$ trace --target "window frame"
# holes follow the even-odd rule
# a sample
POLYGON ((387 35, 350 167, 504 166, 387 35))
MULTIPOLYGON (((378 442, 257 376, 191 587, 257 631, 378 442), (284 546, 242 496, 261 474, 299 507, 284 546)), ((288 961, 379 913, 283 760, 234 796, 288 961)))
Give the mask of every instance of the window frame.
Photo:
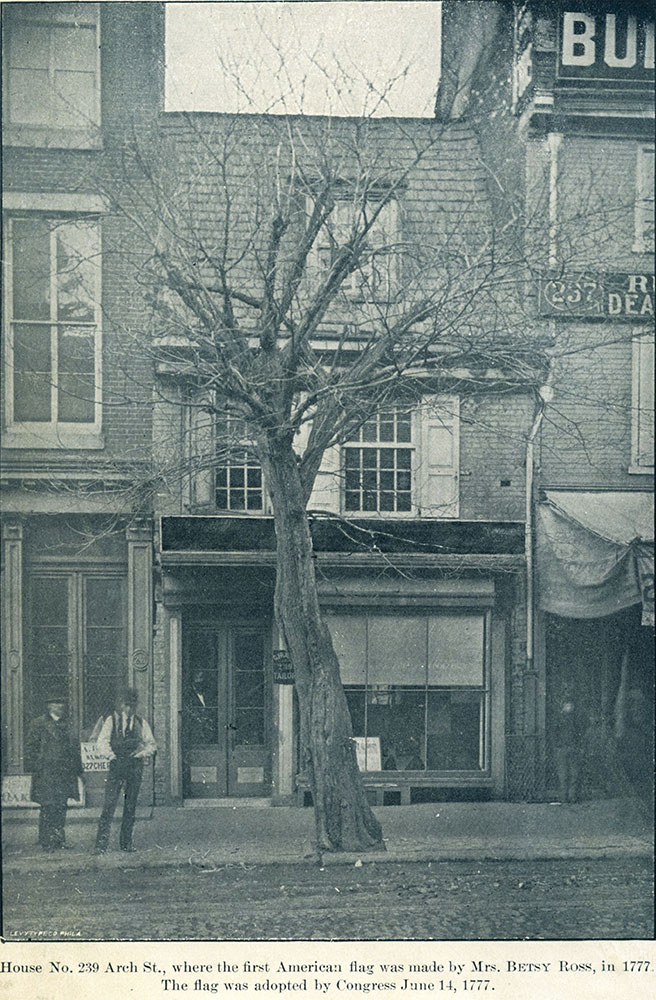
POLYGON ((632 343, 632 394, 631 417, 631 457, 628 472, 632 474, 654 475, 654 379, 653 375, 654 365, 654 333, 635 328, 632 343), (643 460, 644 442, 651 437, 651 449, 643 460), (646 386, 648 395, 644 399, 646 386))
MULTIPOLYGON (((492 772, 492 662, 491 641, 492 609, 464 607, 459 610, 465 616, 473 616, 482 618, 483 633, 482 642, 481 685, 450 683, 442 685, 429 684, 429 665, 426 662, 426 682, 422 685, 393 683, 382 685, 377 681, 369 683, 369 664, 365 661, 364 670, 365 674, 364 681, 342 683, 346 695, 360 693, 364 694, 364 733, 354 735, 366 737, 371 736, 367 729, 367 721, 370 693, 377 688, 386 687, 394 694, 406 691, 422 691, 424 700, 424 724, 422 756, 425 765, 423 769, 365 771, 366 774, 397 775, 402 778, 408 775, 421 775, 422 779, 439 775, 448 776, 449 780, 474 776, 481 778, 489 777, 492 772), (428 701, 431 693, 451 693, 474 692, 479 698, 479 766, 475 768, 427 768, 428 739, 428 701)), ((363 608, 355 614, 348 614, 346 610, 335 607, 329 609, 326 616, 328 622, 333 615, 363 619, 365 623, 365 637, 368 636, 369 622, 371 618, 391 615, 397 618, 400 609, 389 608, 373 609, 363 608)), ((427 643, 431 620, 440 618, 442 614, 457 615, 458 609, 434 607, 424 611, 416 610, 409 617, 425 620, 427 643)), ((368 656, 369 638, 365 638, 366 657, 368 656)))
MULTIPOLYGON (((267 497, 263 469, 253 450, 251 442, 247 433, 246 423, 244 419, 226 412, 224 419, 230 433, 229 424, 234 421, 242 421, 244 432, 234 444, 234 451, 243 453, 244 461, 234 461, 228 456, 224 462, 218 463, 217 458, 217 445, 220 440, 217 436, 217 425, 221 415, 215 412, 212 424, 212 451, 213 455, 212 474, 212 504, 215 510, 231 516, 240 515, 263 516, 268 512, 267 497), (244 474, 243 495, 246 504, 249 489, 247 481, 248 470, 255 467, 260 469, 260 482, 261 504, 258 508, 245 506, 241 508, 221 507, 217 504, 216 499, 219 488, 226 492, 228 500, 231 489, 229 485, 229 472, 226 478, 226 485, 221 487, 217 486, 217 476, 220 469, 228 470, 233 467, 242 469, 244 474), (249 463, 248 458, 250 454, 256 457, 256 462, 249 463)), ((227 448, 233 451, 233 444, 228 440, 227 448)))
MULTIPOLYGON (((376 233, 387 228, 395 246, 400 240, 401 214, 398 197, 385 194, 373 195, 365 201, 365 206, 370 205, 375 208, 384 203, 367 237, 367 245, 372 237, 374 241, 370 257, 343 281, 340 290, 352 303, 381 303, 393 298, 399 285, 401 255, 398 250, 390 249, 384 252, 388 264, 381 290, 371 289, 371 283, 358 280, 369 273, 376 250, 375 242, 376 233)), ((334 208, 325 225, 320 228, 315 240, 313 250, 317 278, 324 277, 332 264, 335 249, 339 249, 340 241, 334 241, 328 228, 331 223, 334 229, 348 231, 354 211, 359 210, 345 190, 336 197, 334 208), (322 262, 323 253, 330 254, 330 261, 327 265, 322 262)), ((308 196, 307 203, 308 219, 312 213, 312 201, 308 196)), ((365 250, 365 255, 371 251, 365 250)))
POLYGON ((649 239, 647 228, 654 225, 654 211, 655 207, 654 194, 655 146, 645 144, 638 147, 636 157, 634 227, 634 239, 632 250, 636 253, 654 253, 653 239, 649 239))
POLYGON ((5 34, 3 68, 3 89, 7 114, 3 123, 3 139, 8 145, 49 146, 64 148, 97 148, 101 145, 100 132, 102 121, 101 80, 101 29, 100 6, 97 2, 79 3, 21 4, 7 14, 14 22, 40 26, 49 33, 48 44, 48 85, 54 89, 55 28, 92 28, 95 33, 96 56, 94 70, 92 119, 84 127, 63 126, 55 121, 46 121, 42 123, 30 123, 14 122, 10 120, 11 70, 21 68, 11 66, 11 30, 8 24, 5 34))
POLYGON ((5 257, 5 321, 3 330, 6 376, 5 424, 1 442, 6 448, 62 449, 98 449, 104 446, 102 435, 102 366, 103 344, 102 317, 102 221, 100 215, 101 204, 98 198, 80 198, 77 210, 71 210, 77 199, 68 195, 61 199, 54 195, 49 209, 47 195, 36 199, 38 206, 31 207, 29 195, 26 200, 19 196, 9 201, 4 222, 5 257), (15 322, 13 314, 13 242, 12 232, 14 223, 23 219, 42 220, 51 225, 49 255, 50 319, 40 321, 21 320, 20 323, 46 325, 50 328, 50 354, 52 378, 51 393, 51 418, 47 421, 19 421, 14 418, 14 330, 15 322), (56 317, 56 246, 54 250, 56 222, 83 221, 93 222, 98 259, 93 266, 94 284, 93 293, 94 321, 80 324, 62 321, 56 317), (57 336, 58 330, 65 325, 93 327, 94 383, 93 421, 58 421, 56 401, 59 372, 57 368, 58 353, 57 336), (22 201, 27 201, 26 207, 19 207, 22 201))
MULTIPOLYGON (((360 440, 350 439, 341 444, 341 478, 342 482, 341 499, 342 513, 346 516, 354 516, 406 518, 414 516, 418 508, 416 501, 416 460, 418 431, 417 422, 417 407, 398 403, 389 408, 378 410, 357 429, 360 440), (397 498, 397 488, 392 491, 382 491, 380 485, 380 475, 382 471, 392 471, 381 469, 380 457, 375 467, 377 482, 376 492, 378 507, 370 511, 363 508, 347 508, 347 453, 351 451, 368 451, 381 452, 385 450, 391 450, 395 452, 410 451, 410 502, 408 510, 384 510, 379 507, 382 492, 391 492, 397 498), (375 418, 380 435, 381 416, 390 411, 394 413, 395 437, 398 432, 398 411, 404 411, 409 414, 410 434, 410 441, 381 441, 379 435, 376 440, 368 442, 361 439, 365 426, 375 418)), ((364 467, 361 461, 360 466, 361 477, 359 489, 360 496, 364 497, 363 475, 364 467)), ((400 470, 395 462, 394 472, 395 480, 400 470)))

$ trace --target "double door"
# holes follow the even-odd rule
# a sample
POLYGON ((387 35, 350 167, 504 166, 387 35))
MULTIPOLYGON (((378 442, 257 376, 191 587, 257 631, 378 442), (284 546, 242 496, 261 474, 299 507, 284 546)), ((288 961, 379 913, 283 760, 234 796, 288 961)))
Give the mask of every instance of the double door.
POLYGON ((232 796, 260 796, 268 794, 270 789, 270 720, 271 684, 266 629, 262 627, 232 624, 206 626, 193 624, 184 630, 183 654, 182 739, 184 795, 189 798, 218 798, 232 796))

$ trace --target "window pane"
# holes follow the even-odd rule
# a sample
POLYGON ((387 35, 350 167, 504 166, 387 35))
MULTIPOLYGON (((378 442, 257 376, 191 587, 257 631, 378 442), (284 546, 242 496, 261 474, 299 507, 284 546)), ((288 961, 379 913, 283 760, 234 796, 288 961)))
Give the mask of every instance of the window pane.
POLYGON ((23 24, 13 19, 10 31, 9 63, 12 68, 17 67, 34 70, 39 69, 47 70, 49 65, 49 56, 50 36, 48 26, 23 24))
POLYGON ((79 129, 90 128, 97 123, 97 105, 95 89, 95 74, 86 72, 56 71, 54 79, 53 112, 53 124, 60 128, 75 128, 79 129))
POLYGON ((26 220, 17 218, 12 224, 13 315, 13 319, 34 320, 50 320, 50 226, 44 219, 26 220))
POLYGON ((480 739, 483 701, 482 695, 478 692, 464 691, 440 692, 430 691, 428 695, 427 734, 427 765, 429 769, 442 770, 476 770, 482 767, 480 739))
POLYGON ((326 618, 326 622, 332 637, 334 649, 339 661, 342 684, 364 684, 366 676, 366 619, 358 616, 337 615, 329 614, 326 618))
POLYGON ((365 737, 365 693, 364 688, 345 688, 345 694, 352 724, 352 731, 354 736, 365 737))
POLYGON ((9 69, 9 114, 10 120, 13 124, 36 125, 49 124, 52 120, 52 93, 47 70, 19 69, 9 69))
POLYGON ((93 375, 75 375, 61 374, 58 381, 58 419, 63 422, 84 423, 94 423, 94 399, 95 387, 93 375))
POLYGON ((96 71, 98 52, 95 27, 60 26, 51 28, 54 34, 54 65, 56 69, 79 70, 96 71))
POLYGON ((85 648, 83 689, 84 693, 82 727, 88 729, 92 728, 99 716, 108 714, 114 707, 120 690, 127 682, 127 660, 123 585, 121 579, 106 577, 87 577, 85 581, 85 648))
POLYGON ((57 299, 58 319, 82 322, 93 322, 95 318, 96 296, 96 277, 99 264, 99 254, 97 224, 88 222, 80 221, 76 223, 60 224, 56 228, 57 266, 57 299))
POLYGON ((368 639, 368 684, 389 683, 409 685, 426 683, 426 618, 417 616, 381 616, 373 615, 369 618, 368 639))
POLYGON ((484 617, 480 615, 442 615, 430 617, 428 623, 428 684, 445 686, 468 685, 483 685, 484 645, 484 617))
POLYGON ((367 721, 367 736, 380 736, 383 770, 424 770, 425 690, 404 689, 394 686, 379 685, 368 690, 367 721))
POLYGON ((14 327, 14 420, 19 421, 42 422, 49 421, 51 416, 51 400, 52 378, 50 352, 50 326, 22 325, 14 327))

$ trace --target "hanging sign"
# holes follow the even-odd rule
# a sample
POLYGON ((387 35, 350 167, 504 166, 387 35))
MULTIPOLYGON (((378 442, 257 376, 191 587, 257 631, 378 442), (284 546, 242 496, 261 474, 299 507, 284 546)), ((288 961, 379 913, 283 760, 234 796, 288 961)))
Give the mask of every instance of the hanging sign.
POLYGON ((294 674, 292 665, 288 654, 286 650, 274 650, 272 655, 273 667, 273 681, 277 684, 294 684, 294 674))
POLYGON ((538 307, 540 316, 593 319, 607 319, 632 322, 646 321, 654 323, 654 274, 615 272, 599 273, 575 272, 547 280, 541 279, 538 289, 539 302, 538 307))

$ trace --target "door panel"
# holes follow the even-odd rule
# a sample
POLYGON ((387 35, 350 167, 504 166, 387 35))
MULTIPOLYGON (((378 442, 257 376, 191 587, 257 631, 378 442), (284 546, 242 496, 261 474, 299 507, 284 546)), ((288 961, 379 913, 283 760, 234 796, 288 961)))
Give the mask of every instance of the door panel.
POLYGON ((264 633, 260 630, 236 628, 231 629, 230 648, 232 686, 232 717, 229 730, 230 752, 229 781, 231 795, 243 796, 264 794, 267 781, 266 750, 266 676, 264 652, 264 633))
POLYGON ((184 631, 182 737, 184 796, 211 798, 230 796, 251 796, 267 794, 270 780, 270 740, 268 726, 270 707, 270 681, 265 654, 265 629, 255 627, 226 625, 219 627, 191 626, 184 631))
POLYGON ((188 796, 214 798, 227 795, 227 761, 224 735, 227 722, 224 672, 220 668, 223 659, 221 645, 225 645, 225 637, 219 630, 194 628, 185 631, 182 726, 184 794, 188 796))

